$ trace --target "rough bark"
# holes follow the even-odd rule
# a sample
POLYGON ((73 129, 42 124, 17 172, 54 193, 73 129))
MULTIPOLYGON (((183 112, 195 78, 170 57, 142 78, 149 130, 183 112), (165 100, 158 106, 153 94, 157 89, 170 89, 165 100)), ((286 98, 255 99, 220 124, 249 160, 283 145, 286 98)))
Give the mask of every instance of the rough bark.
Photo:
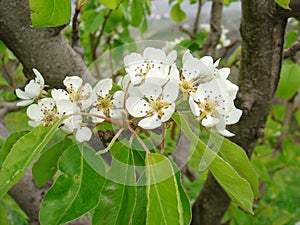
POLYGON ((30 78, 34 76, 32 72, 32 68, 37 68, 43 75, 46 81, 46 83, 53 87, 60 87, 65 76, 70 75, 75 75, 82 76, 86 82, 94 82, 94 80, 89 73, 80 55, 76 53, 62 36, 60 32, 63 27, 49 28, 33 28, 31 25, 29 5, 29 0, 0 0, 0 38, 4 43, 15 55, 19 59, 23 65, 25 74, 30 78))
MULTIPOLYGON (((250 158, 258 138, 263 136, 266 119, 269 113, 272 98, 275 92, 279 77, 281 66, 284 37, 286 22, 286 17, 282 14, 282 10, 276 5, 274 1, 266 0, 242 0, 242 19, 240 29, 242 37, 242 56, 239 81, 240 90, 236 102, 238 108, 242 109, 244 113, 239 123, 230 129, 237 134, 232 140, 244 148, 250 158)), ((224 192, 217 182, 210 175, 193 207, 193 225, 219 225, 222 218, 230 203, 230 199, 224 192)))

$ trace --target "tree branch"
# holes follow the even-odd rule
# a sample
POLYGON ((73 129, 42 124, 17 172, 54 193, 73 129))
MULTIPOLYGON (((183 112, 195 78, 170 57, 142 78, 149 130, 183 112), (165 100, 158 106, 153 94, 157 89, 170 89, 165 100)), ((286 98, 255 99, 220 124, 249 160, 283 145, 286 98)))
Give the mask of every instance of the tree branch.
POLYGON ((213 0, 212 6, 211 13, 210 25, 211 31, 208 36, 204 41, 203 46, 202 55, 208 55, 212 56, 215 54, 217 43, 218 45, 221 35, 222 31, 221 24, 223 8, 223 0, 213 0))
MULTIPOLYGON (((276 89, 281 68, 284 36, 287 19, 281 13, 274 1, 264 0, 242 0, 242 20, 240 29, 242 37, 242 53, 239 83, 240 90, 236 101, 238 108, 242 109, 244 113, 239 123, 230 129, 237 135, 232 140, 243 148, 250 158, 258 138, 262 136, 265 124, 271 105, 271 101, 276 89)), ((223 217, 223 213, 217 214, 215 212, 225 212, 230 204, 230 199, 215 180, 210 175, 193 207, 193 225, 198 225, 202 224, 209 225, 218 225, 223 217), (212 201, 215 192, 217 197, 212 201)))
POLYGON ((200 17, 202 6, 202 0, 199 0, 198 3, 198 5, 196 17, 193 28, 193 32, 192 32, 194 39, 197 36, 199 24, 200 22, 200 17))
POLYGON ((24 66, 24 72, 28 78, 33 78, 34 76, 32 69, 37 68, 43 75, 47 84, 51 85, 53 87, 62 87, 62 82, 65 76, 70 75, 81 75, 86 82, 94 83, 95 79, 90 74, 85 64, 80 56, 76 53, 62 36, 60 33, 61 28, 33 28, 31 25, 30 13, 28 0, 11 0, 9 1, 0 1, 0 38, 9 49, 11 50, 24 66))

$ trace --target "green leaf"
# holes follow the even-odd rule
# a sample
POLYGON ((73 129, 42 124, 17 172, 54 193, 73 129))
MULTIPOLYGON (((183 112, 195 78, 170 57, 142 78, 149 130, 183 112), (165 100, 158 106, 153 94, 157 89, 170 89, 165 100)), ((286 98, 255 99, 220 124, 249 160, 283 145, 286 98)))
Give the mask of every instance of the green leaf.
POLYGON ((7 191, 23 177, 27 168, 36 158, 39 154, 44 148, 54 134, 58 127, 65 118, 62 118, 54 123, 53 127, 47 127, 39 126, 34 128, 28 133, 21 137, 12 147, 10 151, 3 162, 0 171, 0 200, 7 191))
POLYGON ((182 22, 186 17, 186 13, 181 9, 179 4, 176 4, 172 7, 171 12, 171 17, 173 21, 178 22, 182 22))
POLYGON ((211 133, 211 137, 212 143, 216 143, 218 139, 222 140, 219 152, 222 158, 233 167, 236 172, 243 178, 247 180, 250 185, 253 192, 255 198, 259 197, 258 182, 257 174, 256 173, 246 153, 241 147, 227 139, 228 138, 224 138, 219 135, 215 133, 211 133))
POLYGON ((120 142, 115 142, 110 151, 113 157, 110 170, 108 173, 108 180, 100 198, 100 202, 95 211, 93 215, 93 225, 112 224, 131 224, 134 210, 137 200, 137 192, 135 172, 134 163, 134 159, 131 150, 127 148, 120 142))
POLYGON ((2 165, 2 164, 7 156, 11 150, 14 144, 23 136, 29 132, 30 131, 19 131, 21 132, 16 132, 10 135, 6 140, 0 151, 0 169, 2 165))
POLYGON ((300 69, 299 65, 295 64, 287 63, 287 62, 283 64, 279 82, 277 90, 277 96, 282 99, 288 99, 294 96, 298 90, 300 83, 300 69))
POLYGON ((291 0, 275 0, 275 2, 283 8, 288 9, 290 9, 289 5, 290 1, 291 0))
POLYGON ((3 225, 10 225, 10 223, 7 216, 5 208, 2 206, 1 201, 0 202, 0 217, 1 219, 0 224, 3 225))
POLYGON ((110 9, 114 9, 118 6, 121 1, 122 0, 98 0, 99 2, 105 6, 110 9))
POLYGON ((105 178, 100 174, 105 174, 105 168, 103 160, 98 156, 95 153, 92 149, 86 147, 80 150, 81 145, 74 145, 65 151, 62 155, 59 162, 59 169, 62 173, 56 180, 53 186, 49 190, 42 201, 40 211, 40 221, 41 225, 50 225, 63 224, 79 217, 95 207, 99 201, 99 196, 105 184, 105 178))
POLYGON ((173 168, 175 172, 176 181, 177 181, 180 198, 182 204, 183 212, 184 223, 185 225, 189 225, 191 223, 192 215, 191 208, 191 204, 188 196, 182 184, 181 179, 182 181, 181 177, 180 170, 172 160, 170 158, 170 160, 172 163, 173 168))
POLYGON ((196 136, 194 132, 192 131, 186 118, 185 118, 177 113, 173 114, 173 118, 176 123, 182 130, 191 142, 191 144, 195 146, 200 155, 205 157, 205 159, 201 159, 201 161, 209 160, 208 165, 210 170, 218 182, 235 203, 236 203, 242 208, 249 212, 253 213, 252 207, 252 203, 254 199, 253 191, 250 185, 247 180, 240 176, 238 172, 227 162, 222 158, 215 152, 208 147, 200 138, 196 136))
POLYGON ((85 30, 87 33, 93 33, 97 31, 104 20, 104 16, 99 12, 93 11, 95 10, 91 10, 87 12, 81 17, 83 18, 84 16, 84 20, 85 30))
POLYGON ((143 2, 140 0, 132 0, 130 12, 131 18, 131 22, 130 20, 131 25, 135 27, 139 27, 141 23, 143 20, 144 11, 143 6, 143 2))
POLYGON ((180 194, 175 173, 173 169, 172 164, 169 159, 164 156, 160 154, 155 153, 151 153, 146 155, 146 173, 147 183, 146 190, 148 202, 147 205, 147 216, 146 225, 155 225, 159 224, 170 225, 168 224, 177 225, 184 225, 184 217, 180 194))
POLYGON ((35 27, 54 27, 59 26, 65 24, 70 20, 71 12, 71 1, 69 0, 42 0, 44 1, 36 0, 30 0, 30 8, 33 12, 31 14, 32 25, 35 27))
POLYGON ((66 149, 70 147, 73 143, 70 139, 66 138, 64 138, 64 139, 58 142, 45 151, 36 163, 33 165, 32 172, 34 179, 38 187, 39 186, 40 187, 46 184, 54 175, 57 171, 57 163, 59 158, 64 151, 66 149))

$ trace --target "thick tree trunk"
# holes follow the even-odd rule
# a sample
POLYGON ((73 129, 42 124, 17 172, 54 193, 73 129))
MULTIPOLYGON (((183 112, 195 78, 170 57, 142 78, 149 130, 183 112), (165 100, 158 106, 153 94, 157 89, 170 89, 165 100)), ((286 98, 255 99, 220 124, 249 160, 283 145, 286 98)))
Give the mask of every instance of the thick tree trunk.
MULTIPOLYGON (((250 158, 258 138, 263 136, 266 119, 269 113, 272 98, 275 92, 279 78, 281 66, 284 38, 286 23, 286 18, 282 13, 283 10, 276 5, 275 1, 265 0, 242 0, 242 19, 240 28, 242 37, 242 56, 239 81, 240 90, 236 102, 238 107, 244 111, 243 115, 239 123, 230 129, 237 134, 232 140, 245 149, 250 158)), ((210 174, 202 190, 193 207, 193 225, 219 225, 222 218, 230 203, 230 199, 210 174)))
POLYGON ((94 82, 94 80, 89 73, 80 55, 73 50, 60 33, 61 28, 33 28, 31 25, 30 13, 28 0, 0 0, 0 38, 4 43, 15 55, 19 59, 23 65, 25 74, 30 78, 33 77, 32 68, 37 68, 43 75, 46 81, 46 83, 53 87, 60 87, 65 76, 70 75, 75 75, 82 76, 86 82, 94 82))

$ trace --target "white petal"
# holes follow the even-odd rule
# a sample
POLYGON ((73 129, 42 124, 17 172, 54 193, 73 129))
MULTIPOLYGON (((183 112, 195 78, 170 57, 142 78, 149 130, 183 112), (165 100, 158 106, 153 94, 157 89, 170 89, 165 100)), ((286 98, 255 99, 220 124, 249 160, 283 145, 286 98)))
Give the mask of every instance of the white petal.
POLYGON ((28 96, 31 98, 35 98, 39 96, 40 94, 40 88, 39 84, 35 83, 32 79, 25 87, 26 88, 24 88, 27 95, 28 96))
POLYGON ((227 79, 230 73, 230 68, 223 68, 219 70, 218 70, 217 74, 217 78, 226 79, 227 79))
POLYGON ((84 110, 91 106, 93 101, 91 100, 93 99, 85 99, 87 100, 82 100, 81 103, 81 109, 84 110))
POLYGON ((69 100, 58 100, 60 101, 56 101, 57 109, 58 113, 60 116, 73 114, 74 113, 79 112, 79 110, 78 106, 73 103, 69 100))
POLYGON ((147 97, 148 98, 153 98, 151 99, 157 98, 160 94, 161 96, 162 90, 162 89, 160 85, 156 83, 145 82, 144 84, 140 85, 139 89, 143 95, 147 97))
POLYGON ((128 96, 131 97, 135 96, 136 97, 143 98, 144 96, 142 92, 140 91, 139 86, 135 86, 131 85, 130 86, 128 90, 128 96))
POLYGON ((62 127, 61 125, 61 129, 68 133, 70 133, 74 131, 74 129, 75 129, 79 128, 82 121, 82 117, 79 115, 75 115, 77 116, 71 116, 64 120, 63 125, 62 127))
POLYGON ((174 65, 169 68, 165 68, 168 70, 169 70, 168 78, 171 79, 173 79, 177 81, 177 83, 180 79, 179 71, 175 65, 174 65))
POLYGON ((145 49, 143 53, 143 59, 148 60, 154 60, 154 62, 158 63, 160 62, 167 63, 166 53, 160 49, 152 48, 153 47, 149 47, 145 48, 145 49))
POLYGON ((242 110, 236 108, 232 108, 232 109, 226 116, 225 120, 227 125, 229 125, 237 123, 239 121, 242 114, 242 110))
POLYGON ((62 100, 69 100, 69 96, 68 92, 62 89, 52 89, 51 91, 51 95, 52 97, 55 101, 62 100))
POLYGON ((182 62, 183 64, 187 61, 192 59, 193 57, 191 53, 190 54, 190 50, 186 50, 182 58, 182 62))
POLYGON ((83 81, 81 80, 83 79, 77 76, 68 76, 64 79, 63 83, 66 87, 76 92, 78 91, 81 86, 83 81))
MULTIPOLYGON (((99 110, 95 108, 92 108, 89 113, 92 114, 98 115, 104 117, 105 117, 105 115, 102 109, 99 110)), ((104 118, 100 118, 98 117, 92 116, 92 121, 95 123, 102 123, 104 121, 106 120, 104 118)))
MULTIPOLYGON (((163 85, 167 82, 168 76, 167 78, 167 73, 163 73, 165 72, 161 70, 157 68, 153 68, 148 72, 146 77, 145 79, 145 83, 153 83, 163 85)), ((167 68, 166 67, 167 71, 166 72, 167 72, 170 70, 167 68)))
POLYGON ((141 55, 137 53, 131 53, 131 54, 124 57, 124 64, 126 67, 130 66, 134 66, 138 64, 143 62, 144 61, 141 55))
POLYGON ((161 126, 162 122, 155 113, 154 115, 143 119, 140 122, 139 120, 138 126, 139 126, 145 129, 154 129, 160 126, 161 126))
POLYGON ((32 99, 28 100, 24 100, 16 103, 16 106, 26 106, 31 104, 31 102, 32 104, 34 100, 32 99))
POLYGON ((85 85, 82 87, 80 95, 88 98, 91 94, 92 92, 92 88, 90 84, 89 83, 85 83, 87 84, 83 84, 85 85))
POLYGON ((41 99, 38 103, 39 106, 44 110, 44 109, 51 110, 55 107, 56 104, 55 103, 54 99, 50 98, 45 98, 41 99))
POLYGON ((44 86, 44 79, 42 75, 41 74, 37 69, 33 68, 33 71, 36 76, 35 82, 38 84, 39 84, 40 88, 43 88, 44 86))
POLYGON ((126 109, 128 110, 129 114, 133 116, 134 117, 142 117, 146 115, 151 108, 149 105, 149 103, 143 99, 141 99, 137 97, 131 97, 127 99, 126 104, 126 109))
POLYGON ((119 80, 117 84, 122 87, 122 88, 124 91, 127 87, 130 81, 130 76, 127 74, 119 80))
POLYGON ((201 65, 199 60, 195 58, 189 58, 189 59, 185 61, 183 65, 182 74, 185 78, 185 79, 190 80, 199 76, 201 71, 201 65))
POLYGON ((203 126, 208 127, 212 127, 216 125, 219 121, 219 119, 215 117, 210 116, 212 115, 207 115, 201 122, 203 126))
POLYGON ((176 98, 177 100, 179 89, 177 83, 172 80, 168 81, 164 87, 163 92, 163 100, 166 102, 171 103, 175 102, 176 98))
POLYGON ((214 74, 215 66, 214 68, 213 60, 211 56, 205 56, 200 59, 200 64, 199 64, 201 69, 200 70, 201 75, 208 76, 213 76, 214 74))
POLYGON ((29 118, 33 120, 37 120, 39 121, 43 118, 43 114, 41 106, 36 104, 32 104, 34 105, 30 105, 27 109, 27 114, 29 118))
POLYGON ((161 118, 161 121, 164 122, 169 120, 172 116, 175 110, 175 104, 173 104, 168 107, 169 108, 163 109, 164 114, 161 118))
POLYGON ((214 63, 214 66, 215 68, 219 66, 219 61, 220 63, 221 58, 217 59, 214 63))
POLYGON ((122 122, 123 118, 123 114, 126 118, 126 113, 124 109, 110 109, 110 117, 113 119, 118 121, 122 123, 123 121, 122 122))
POLYGON ((177 51, 173 50, 167 55, 167 64, 169 64, 169 65, 174 63, 177 57, 177 51))
POLYGON ((21 99, 27 99, 25 100, 31 99, 27 94, 27 93, 18 88, 18 89, 15 90, 17 97, 21 99))
POLYGON ((89 141, 91 139, 92 135, 92 131, 87 127, 81 127, 76 131, 75 138, 80 142, 89 141))
POLYGON ((100 80, 94 88, 94 92, 95 94, 104 98, 108 93, 109 95, 109 92, 112 88, 112 80, 111 78, 108 78, 100 80))
POLYGON ((123 108, 124 99, 125 95, 125 92, 123 91, 116 91, 118 92, 114 92, 116 93, 114 94, 112 102, 115 107, 118 108, 123 108))
POLYGON ((194 115, 198 117, 199 116, 201 111, 200 110, 200 109, 196 103, 194 102, 193 97, 189 97, 189 103, 191 110, 194 115))
POLYGON ((222 135, 226 137, 232 137, 236 135, 232 133, 225 129, 221 130, 218 130, 218 132, 222 135))

